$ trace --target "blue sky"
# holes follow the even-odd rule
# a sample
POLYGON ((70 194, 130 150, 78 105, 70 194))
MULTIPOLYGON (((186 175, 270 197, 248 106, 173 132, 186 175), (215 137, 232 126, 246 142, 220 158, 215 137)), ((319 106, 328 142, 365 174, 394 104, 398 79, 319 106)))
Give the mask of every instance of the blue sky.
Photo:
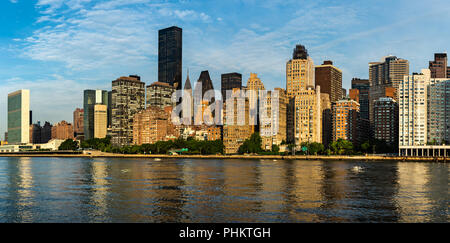
POLYGON ((352 77, 368 78, 368 63, 390 54, 410 60, 410 72, 419 72, 421 68, 426 68, 434 53, 447 51, 450 46, 450 4, 448 0, 414 1, 404 1, 366 0, 362 1, 247 0, 196 1, 192 0, 164 1, 138 0, 0 0, 0 128, 1 138, 6 128, 6 115, 7 93, 24 88, 30 89, 33 120, 56 122, 63 120, 72 121, 72 112, 77 107, 82 107, 82 93, 84 89, 111 89, 111 81, 120 76, 138 73, 147 84, 157 81, 157 29, 175 25, 183 28, 183 80, 189 67, 191 80, 196 80, 202 70, 209 70, 215 87, 220 88, 220 73, 241 72, 245 83, 251 72, 257 73, 267 88, 285 87, 285 62, 290 59, 295 44, 304 44, 317 66, 328 58, 343 71, 343 84, 348 90, 352 77))

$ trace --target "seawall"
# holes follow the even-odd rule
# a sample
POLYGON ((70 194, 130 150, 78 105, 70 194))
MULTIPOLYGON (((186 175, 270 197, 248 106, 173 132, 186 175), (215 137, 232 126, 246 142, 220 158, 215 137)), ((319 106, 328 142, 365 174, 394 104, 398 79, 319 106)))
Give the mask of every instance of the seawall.
POLYGON ((164 159, 259 159, 282 160, 322 160, 327 161, 331 160, 336 161, 347 161, 351 160, 356 161, 395 161, 428 162, 447 162, 449 158, 443 157, 415 157, 393 156, 375 156, 371 155, 365 156, 343 156, 301 155, 290 156, 274 155, 155 155, 133 154, 117 154, 97 152, 91 152, 91 154, 81 154, 59 153, 16 153, 0 154, 0 157, 56 157, 79 158, 77 157, 86 158, 137 158, 146 159, 144 158, 153 159, 157 158, 164 159))

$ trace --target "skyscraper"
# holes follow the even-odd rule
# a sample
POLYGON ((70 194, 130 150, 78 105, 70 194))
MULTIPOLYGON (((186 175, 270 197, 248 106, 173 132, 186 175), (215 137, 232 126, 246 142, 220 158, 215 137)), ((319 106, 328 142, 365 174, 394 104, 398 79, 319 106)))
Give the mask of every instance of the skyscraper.
POLYGON ((335 102, 341 99, 343 95, 342 92, 342 71, 333 65, 333 61, 325 61, 322 65, 315 66, 315 85, 320 85, 322 93, 326 93, 329 94, 331 103, 335 102))
POLYGON ((306 49, 303 45, 297 45, 293 52, 293 58, 287 62, 286 67, 286 89, 288 97, 291 98, 300 93, 300 91, 305 90, 309 87, 314 87, 314 79, 315 73, 313 60, 309 56, 306 49))
POLYGON ((429 63, 429 67, 431 74, 431 78, 445 78, 449 77, 450 78, 448 75, 448 71, 449 67, 447 65, 447 53, 435 53, 434 56, 434 61, 430 61, 429 63))
POLYGON ((24 144, 29 143, 30 117, 30 91, 25 89, 8 94, 8 140, 7 140, 9 144, 24 144))
POLYGON ((382 97, 387 97, 391 95, 387 93, 394 93, 393 99, 398 100, 397 91, 400 85, 403 81, 404 76, 409 75, 409 63, 407 60, 398 58, 395 56, 389 56, 381 58, 383 59, 379 62, 373 62, 369 63, 369 72, 370 92, 369 99, 369 115, 370 125, 373 130, 374 119, 374 115, 373 110, 375 101, 382 97))
POLYGON ((224 102, 225 104, 226 100, 226 91, 228 90, 232 91, 235 88, 241 89, 242 87, 242 74, 238 73, 229 73, 225 74, 222 74, 221 77, 221 87, 222 99, 224 102))
POLYGON ((397 89, 399 85, 403 80, 404 76, 409 74, 409 62, 404 59, 398 58, 395 56, 389 56, 381 58, 383 59, 379 62, 373 62, 369 63, 369 79, 371 86, 379 86, 384 85, 393 87, 397 89))
POLYGON ((158 53, 158 81, 169 84, 177 89, 182 89, 182 29, 175 26, 173 26, 168 28, 159 30, 158 53))
POLYGON ((102 90, 84 90, 84 113, 83 117, 84 121, 84 136, 86 140, 94 138, 95 128, 95 121, 94 117, 95 111, 95 105, 99 104, 102 105, 106 105, 106 107, 111 106, 108 103, 109 99, 108 95, 108 91, 102 90))
POLYGON ((416 74, 405 76, 404 80, 399 88, 399 146, 409 146, 426 145, 428 132, 427 125, 427 93, 426 91, 429 84, 431 75, 429 69, 423 69, 421 74, 416 74))
POLYGON ((145 83, 140 81, 140 77, 135 75, 128 77, 121 77, 113 81, 112 82, 112 138, 111 143, 115 146, 127 146, 132 144, 133 140, 133 115, 145 108, 145 83))

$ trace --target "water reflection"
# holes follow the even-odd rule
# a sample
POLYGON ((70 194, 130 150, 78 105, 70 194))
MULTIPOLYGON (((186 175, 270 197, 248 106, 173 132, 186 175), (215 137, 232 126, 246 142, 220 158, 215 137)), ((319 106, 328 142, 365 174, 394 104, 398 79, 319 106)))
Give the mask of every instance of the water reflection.
POLYGON ((0 222, 449 222, 448 172, 449 166, 445 164, 382 162, 364 163, 360 162, 288 161, 256 160, 168 160, 162 161, 133 159, 127 160, 116 159, 12 158, 0 158, 0 222))

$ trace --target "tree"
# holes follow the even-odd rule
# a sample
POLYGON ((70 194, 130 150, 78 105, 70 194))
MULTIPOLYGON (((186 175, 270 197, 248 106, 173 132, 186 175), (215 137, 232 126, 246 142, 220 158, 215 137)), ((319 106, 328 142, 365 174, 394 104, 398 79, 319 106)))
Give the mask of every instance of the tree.
POLYGON ((303 147, 306 147, 308 152, 308 154, 314 154, 312 155, 322 154, 325 150, 325 148, 323 144, 315 142, 310 143, 308 142, 305 142, 301 143, 302 148, 303 147))
POLYGON ((78 144, 79 143, 71 139, 69 139, 65 140, 59 147, 58 150, 77 150, 79 148, 78 144))
POLYGON ((333 154, 340 155, 350 155, 354 153, 353 149, 353 145, 350 141, 342 139, 338 139, 338 140, 333 142, 330 147, 333 153, 333 154))
POLYGON ((367 141, 361 145, 361 149, 366 153, 367 153, 371 146, 369 141, 367 141))
POLYGON ((239 147, 238 152, 239 154, 250 153, 259 153, 263 150, 261 149, 262 145, 262 140, 258 132, 256 132, 252 134, 250 138, 245 140, 243 144, 239 147))
POLYGON ((280 149, 278 145, 273 144, 272 147, 272 152, 275 153, 279 153, 280 149))

